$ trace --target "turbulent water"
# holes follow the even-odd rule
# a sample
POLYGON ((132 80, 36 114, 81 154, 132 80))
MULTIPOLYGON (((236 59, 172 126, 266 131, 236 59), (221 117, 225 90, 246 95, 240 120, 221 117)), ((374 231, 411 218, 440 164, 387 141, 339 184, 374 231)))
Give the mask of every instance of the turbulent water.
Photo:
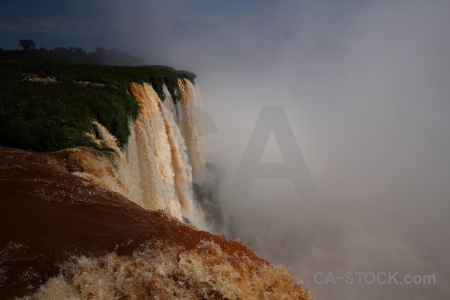
POLYGON ((192 188, 195 181, 198 187, 206 168, 198 127, 198 104, 194 87, 188 80, 179 80, 180 102, 175 104, 165 87, 166 100, 162 101, 149 84, 132 84, 130 92, 139 104, 140 112, 136 120, 130 120, 130 135, 128 143, 122 149, 117 146, 116 139, 97 121, 93 120, 94 132, 86 133, 100 146, 111 149, 106 154, 90 148, 80 147, 47 154, 29 152, 0 146, 0 277, 0 299, 28 299, 309 299, 310 295, 303 285, 294 283, 292 275, 285 268, 275 268, 237 241, 227 241, 225 237, 210 234, 197 228, 208 229, 208 224, 198 203, 205 203, 208 193, 194 196, 192 188), (188 220, 193 226, 182 222, 188 220))
MULTIPOLYGON (((114 150, 110 158, 114 165, 110 172, 99 173, 89 168, 77 175, 96 181, 100 184, 121 194, 141 206, 153 210, 163 209, 180 220, 184 217, 200 228, 207 229, 207 225, 203 220, 201 210, 194 204, 192 188, 193 175, 197 176, 202 172, 204 165, 203 149, 198 131, 198 119, 196 115, 198 104, 194 87, 190 81, 179 79, 179 85, 181 104, 175 104, 165 86, 164 88, 166 100, 162 101, 151 85, 131 83, 131 93, 140 106, 140 112, 138 117, 134 122, 130 121, 130 136, 128 142, 123 150, 118 147, 115 138, 108 132, 106 128, 96 121, 93 122, 99 137, 93 139, 100 145, 114 150)), ((100 164, 108 165, 109 160, 105 158, 100 164)), ((83 164, 87 164, 81 160, 90 160, 88 156, 80 159, 83 164)))

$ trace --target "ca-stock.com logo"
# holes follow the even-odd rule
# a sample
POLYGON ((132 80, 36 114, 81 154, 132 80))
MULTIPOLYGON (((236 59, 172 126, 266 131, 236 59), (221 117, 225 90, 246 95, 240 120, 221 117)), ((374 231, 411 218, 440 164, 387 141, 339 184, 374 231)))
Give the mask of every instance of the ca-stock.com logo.
POLYGON ((332 272, 316 272, 313 277, 314 283, 320 285, 335 285, 340 283, 350 285, 356 284, 357 285, 433 285, 437 284, 437 279, 435 275, 425 274, 422 275, 418 274, 413 275, 409 274, 403 275, 398 272, 346 272, 341 274, 337 274, 332 272))

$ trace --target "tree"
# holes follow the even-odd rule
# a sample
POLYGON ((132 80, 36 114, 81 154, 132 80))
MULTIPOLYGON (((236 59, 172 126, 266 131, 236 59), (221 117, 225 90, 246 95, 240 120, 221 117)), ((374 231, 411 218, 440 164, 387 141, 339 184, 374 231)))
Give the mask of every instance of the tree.
POLYGON ((24 51, 25 50, 34 50, 36 46, 36 43, 34 41, 26 39, 22 39, 18 41, 18 45, 22 47, 24 51))

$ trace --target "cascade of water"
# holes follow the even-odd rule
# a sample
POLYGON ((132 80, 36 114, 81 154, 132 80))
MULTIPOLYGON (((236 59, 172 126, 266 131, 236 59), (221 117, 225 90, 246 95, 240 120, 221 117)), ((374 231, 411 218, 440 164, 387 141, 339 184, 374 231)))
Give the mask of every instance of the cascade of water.
MULTIPOLYGON (((103 125, 94 120, 93 124, 102 140, 95 140, 99 145, 112 149, 117 154, 110 157, 114 166, 114 173, 115 181, 105 177, 100 183, 113 190, 120 193, 139 205, 152 210, 164 209, 179 220, 184 216, 195 225, 206 230, 200 209, 194 204, 192 188, 193 176, 193 166, 195 166, 195 174, 199 174, 204 166, 203 152, 198 129, 197 106, 198 104, 193 86, 189 81, 179 81, 182 103, 174 103, 169 92, 164 85, 165 99, 164 104, 150 84, 131 84, 131 93, 138 103, 140 108, 140 113, 134 122, 130 121, 130 134, 128 142, 122 151, 118 146, 115 137, 111 135, 103 125)), ((82 177, 93 177, 85 173, 82 177)))
POLYGON ((195 181, 200 177, 205 165, 205 161, 203 152, 203 148, 200 136, 199 127, 199 105, 197 96, 193 85, 188 79, 178 79, 178 83, 180 94, 180 118, 179 122, 182 135, 186 143, 189 161, 192 167, 193 180, 195 181))
POLYGON ((174 100, 171 95, 166 85, 164 83, 163 87, 163 91, 165 96, 165 99, 163 103, 166 109, 168 109, 171 113, 176 123, 179 125, 179 116, 180 112, 179 102, 175 101, 174 100))

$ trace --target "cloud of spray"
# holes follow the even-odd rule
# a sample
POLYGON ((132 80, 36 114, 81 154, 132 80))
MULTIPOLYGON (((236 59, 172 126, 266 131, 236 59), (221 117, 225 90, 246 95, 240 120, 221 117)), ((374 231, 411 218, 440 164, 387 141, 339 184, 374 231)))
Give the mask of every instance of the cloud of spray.
MULTIPOLYGON (((322 299, 352 299, 409 298, 413 299, 448 298, 450 290, 445 283, 450 280, 450 261, 447 254, 450 241, 447 231, 450 222, 446 215, 450 208, 450 159, 450 117, 450 83, 450 34, 450 5, 442 1, 380 1, 362 4, 358 1, 283 2, 271 1, 177 1, 163 2, 137 1, 117 1, 111 7, 111 24, 118 47, 147 58, 149 63, 166 64, 196 72, 202 93, 204 109, 215 122, 217 132, 206 136, 207 152, 221 168, 220 200, 227 217, 230 235, 240 238, 272 262, 286 264, 322 299), (315 201, 300 201, 292 181, 280 179, 253 179, 247 196, 233 184, 263 106, 282 106, 319 198, 315 201), (313 275, 318 271, 339 274, 358 271, 374 272, 389 271, 405 274, 435 274, 437 285, 323 285, 314 284, 313 275)), ((284 162, 278 137, 271 136, 264 152, 263 162, 284 162)))

